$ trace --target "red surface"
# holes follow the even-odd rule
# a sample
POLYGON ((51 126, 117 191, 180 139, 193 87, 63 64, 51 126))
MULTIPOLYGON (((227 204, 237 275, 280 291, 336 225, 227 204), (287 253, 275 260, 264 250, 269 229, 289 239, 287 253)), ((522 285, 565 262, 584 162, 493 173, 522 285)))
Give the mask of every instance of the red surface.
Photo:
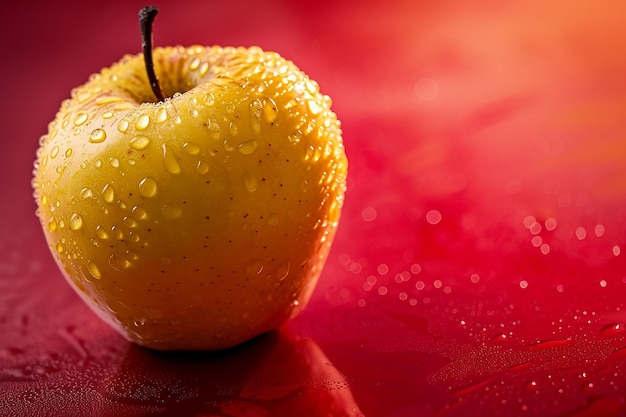
POLYGON ((42 2, 36 12, 33 2, 16 2, 1 15, 3 46, 0 159, 0 415, 109 416, 421 416, 626 416, 626 210, 626 32, 623 2, 553 1, 540 3, 482 0, 465 6, 454 2, 292 2, 181 2, 158 1, 155 44, 259 45, 295 61, 334 99, 334 108, 342 120, 350 166, 349 189, 336 243, 312 301, 303 314, 280 330, 232 350, 214 354, 157 354, 129 344, 94 316, 65 283, 48 252, 35 215, 29 182, 37 141, 70 89, 124 54, 139 51, 136 12, 143 3, 42 2))

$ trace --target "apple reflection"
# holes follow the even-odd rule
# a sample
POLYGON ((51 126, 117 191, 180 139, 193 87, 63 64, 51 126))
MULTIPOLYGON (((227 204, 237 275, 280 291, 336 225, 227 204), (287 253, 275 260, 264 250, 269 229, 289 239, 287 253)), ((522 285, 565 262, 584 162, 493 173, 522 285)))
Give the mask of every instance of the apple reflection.
POLYGON ((110 376, 101 380, 99 391, 104 398, 99 415, 116 415, 120 413, 147 416, 284 416, 288 415, 309 416, 362 416, 344 375, 334 367, 313 339, 296 336, 284 328, 261 336, 243 345, 221 352, 159 352, 151 351, 129 343, 120 363, 110 376))

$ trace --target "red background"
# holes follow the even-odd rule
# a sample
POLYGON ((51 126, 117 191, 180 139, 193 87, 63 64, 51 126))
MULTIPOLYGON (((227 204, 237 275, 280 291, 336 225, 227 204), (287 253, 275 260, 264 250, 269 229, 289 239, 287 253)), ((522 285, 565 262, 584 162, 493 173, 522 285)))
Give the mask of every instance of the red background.
POLYGON ((37 141, 70 89, 126 53, 139 53, 137 10, 145 4, 135 1, 23 2, 3 6, 0 29, 3 38, 0 115, 0 415, 109 416, 325 416, 624 416, 626 388, 626 311, 626 32, 623 1, 457 1, 255 2, 157 1, 155 44, 258 45, 293 60, 330 95, 342 124, 350 165, 349 186, 343 216, 332 253, 312 301, 303 314, 278 331, 240 347, 216 354, 157 354, 129 344, 95 317, 64 282, 48 251, 36 217, 30 181, 37 141))

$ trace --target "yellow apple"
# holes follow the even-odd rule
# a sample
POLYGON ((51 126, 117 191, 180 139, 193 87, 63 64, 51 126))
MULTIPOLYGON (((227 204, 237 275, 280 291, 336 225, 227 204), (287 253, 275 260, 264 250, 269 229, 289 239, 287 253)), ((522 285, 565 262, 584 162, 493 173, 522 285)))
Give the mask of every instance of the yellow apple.
POLYGON ((291 62, 274 53, 255 48, 189 47, 156 47, 152 57, 165 99, 155 100, 142 55, 127 56, 71 92, 40 141, 33 181, 40 222, 51 251, 67 280, 92 309, 128 339, 154 349, 214 350, 230 347, 279 326, 303 308, 315 287, 337 228, 344 196, 347 165, 338 119, 330 108, 331 100, 291 62))

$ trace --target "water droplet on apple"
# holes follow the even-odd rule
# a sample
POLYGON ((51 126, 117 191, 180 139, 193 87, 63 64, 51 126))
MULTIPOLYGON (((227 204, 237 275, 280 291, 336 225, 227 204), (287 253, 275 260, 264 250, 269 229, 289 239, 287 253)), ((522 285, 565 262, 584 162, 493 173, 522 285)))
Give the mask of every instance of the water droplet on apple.
POLYGON ((107 111, 103 113, 102 116, 103 119, 109 119, 113 117, 114 115, 115 114, 111 111, 107 111))
POLYGON ((81 215, 77 213, 73 213, 71 216, 70 220, 69 225, 70 230, 74 230, 75 231, 80 229, 83 225, 83 220, 81 215))
POLYGON ((238 132, 238 126, 235 122, 231 121, 229 125, 229 131, 233 137, 237 136, 238 132))
POLYGON ((80 197, 83 199, 93 198, 93 191, 89 188, 83 188, 80 192, 80 197))
POLYGON ((276 272, 277 278, 281 281, 282 281, 288 276, 290 269, 290 263, 288 262, 285 264, 283 264, 278 267, 276 272))
POLYGON ((118 131, 122 133, 126 133, 129 127, 129 121, 125 119, 123 119, 119 122, 118 127, 118 131))
POLYGON ((288 140, 292 143, 296 144, 300 142, 302 138, 302 132, 299 130, 294 133, 288 136, 288 140))
POLYGON ((106 138, 106 133, 103 129, 99 128, 97 128, 92 131, 89 138, 89 142, 94 143, 99 143, 103 142, 106 138))
POLYGON ((258 178, 249 172, 245 172, 242 177, 242 181, 245 188, 248 192, 255 192, 258 188, 258 178))
POLYGON ((203 161, 198 161, 196 168, 197 172, 202 175, 206 174, 209 170, 209 165, 203 161))
POLYGON ((96 228, 95 232, 97 237, 103 240, 105 240, 109 238, 109 236, 105 229, 101 226, 99 224, 96 228))
POLYGON ((167 109, 164 107, 160 107, 158 111, 157 110, 156 122, 158 123, 162 123, 166 121, 168 117, 167 109))
POLYGON ((157 185, 156 181, 151 177, 145 177, 140 181, 138 186, 140 194, 144 197, 149 198, 156 196, 157 192, 158 192, 157 185))
POLYGON ((120 241, 124 239, 124 234, 122 230, 118 227, 116 226, 112 226, 111 228, 111 232, 113 236, 113 238, 120 241))
POLYGON ((48 227, 49 231, 54 232, 58 230, 58 225, 55 219, 51 219, 49 223, 48 222, 48 227))
POLYGON ((50 156, 53 160, 57 156, 59 152, 59 148, 58 146, 54 146, 51 150, 50 152, 50 156))
POLYGON ((165 168, 169 173, 174 174, 179 174, 181 171, 181 167, 176 158, 172 150, 165 144, 162 145, 163 154, 163 158, 165 168))
POLYGON ((215 101, 215 98, 213 94, 212 93, 208 93, 204 95, 203 99, 204 103, 210 106, 214 105, 215 101))
POLYGON ((221 130, 219 125, 217 121, 213 119, 208 119, 207 123, 207 127, 209 131, 210 135, 213 139, 219 139, 221 130))
POLYGON ((138 224, 137 223, 133 218, 126 216, 122 219, 122 220, 125 226, 132 229, 132 228, 136 228, 138 224))
POLYGON ((279 221, 279 216, 275 213, 273 213, 269 215, 268 220, 268 224, 273 226, 277 225, 279 221))
POLYGON ((119 168, 120 164, 119 159, 115 157, 111 157, 109 161, 110 166, 114 168, 119 168))
POLYGON ((200 147, 199 146, 195 144, 190 142, 187 142, 183 144, 183 148, 188 154, 193 155, 198 155, 200 151, 200 147))
POLYGON ((146 148, 150 143, 150 139, 149 138, 145 136, 139 135, 130 140, 130 145, 131 147, 137 150, 142 150, 146 148))
POLYGON ((106 184, 103 188, 101 193, 103 198, 105 202, 109 203, 113 203, 115 199, 115 192, 113 188, 110 184, 106 184))
POLYGON ((58 253, 63 253, 64 249, 63 243, 59 242, 57 243, 55 248, 58 253))
POLYGON ((164 216, 165 217, 169 219, 175 219, 180 217, 182 213, 182 209, 178 205, 174 204, 167 204, 162 207, 162 212, 164 216))
POLYGON ((203 62, 200 67, 200 69, 199 73, 200 77, 204 77, 207 73, 209 68, 209 63, 207 62, 203 62))
POLYGON ((121 270, 129 268, 131 265, 130 261, 129 261, 123 257, 118 255, 112 254, 109 258, 109 264, 114 270, 121 271, 121 270))
POLYGON ((246 272, 252 275, 256 275, 260 274, 263 270, 263 263, 262 261, 258 259, 254 259, 246 264, 245 268, 246 272))
POLYGON ((270 98, 265 98, 263 106, 263 115, 267 123, 273 123, 277 119, 278 115, 278 108, 275 102, 270 98))
POLYGON ((323 110, 323 107, 315 100, 312 99, 307 101, 307 106, 311 115, 316 116, 320 114, 323 110))
POLYGON ((147 129, 150 123, 150 116, 146 114, 142 114, 136 121, 135 124, 135 128, 139 131, 141 131, 147 129))
POLYGON ((73 151, 72 148, 68 148, 65 152, 65 157, 68 158, 72 155, 73 151))
POLYGON ((146 219, 147 217, 147 212, 143 207, 139 206, 134 206, 131 210, 132 213, 137 219, 142 220, 146 219))
POLYGON ((249 107, 250 115, 250 123, 252 128, 254 132, 259 133, 261 129, 261 116, 263 112, 263 104, 260 99, 257 98, 251 102, 249 107))
POLYGON ((93 261, 89 260, 88 263, 87 269, 91 276, 99 280, 102 276, 100 271, 96 264, 93 261))
POLYGON ((200 60, 198 57, 194 57, 190 63, 189 65, 189 69, 192 71, 194 71, 198 69, 200 65, 200 60))
POLYGON ((258 147, 258 143, 257 141, 253 139, 239 144, 238 149, 239 153, 243 154, 244 155, 250 155, 254 153, 258 147))
POLYGON ((74 120, 74 125, 76 126, 80 126, 84 124, 87 120, 88 118, 88 114, 84 112, 78 112, 75 117, 74 120))

